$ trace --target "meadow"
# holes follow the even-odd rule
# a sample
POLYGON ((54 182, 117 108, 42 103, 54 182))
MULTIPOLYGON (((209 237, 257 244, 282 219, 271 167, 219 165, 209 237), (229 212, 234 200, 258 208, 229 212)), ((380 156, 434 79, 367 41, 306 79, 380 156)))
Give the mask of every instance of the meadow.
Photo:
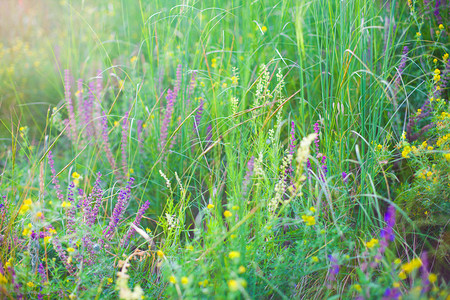
POLYGON ((450 299, 450 179, 449 32, 450 1, 444 0, 228 0, 94 0, 0 0, 0 299, 450 299))

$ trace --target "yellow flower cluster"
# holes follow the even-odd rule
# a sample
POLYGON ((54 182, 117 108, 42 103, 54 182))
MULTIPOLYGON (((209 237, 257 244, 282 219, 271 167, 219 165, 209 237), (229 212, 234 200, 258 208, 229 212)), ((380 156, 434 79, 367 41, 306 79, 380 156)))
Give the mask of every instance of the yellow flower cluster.
POLYGON ((379 241, 377 240, 379 239, 372 238, 370 241, 365 244, 369 249, 372 248, 377 245, 379 241))
POLYGON ((410 262, 403 264, 401 268, 401 272, 399 273, 399 277, 402 279, 406 279, 407 274, 409 274, 415 270, 422 266, 422 262, 419 258, 415 258, 410 261, 410 262))
POLYGON ((231 291, 234 292, 240 289, 241 287, 244 288, 247 286, 247 282, 243 279, 238 279, 236 280, 232 279, 228 281, 228 286, 231 291))
POLYGON ((69 202, 63 201, 62 206, 63 208, 67 208, 71 207, 71 203, 69 202))
POLYGON ((440 147, 446 142, 447 142, 450 137, 450 134, 446 134, 448 135, 445 135, 441 137, 439 137, 436 143, 437 146, 440 147))
POLYGON ((409 146, 411 145, 406 145, 403 150, 402 153, 402 157, 407 158, 409 158, 409 154, 412 150, 413 149, 409 146))
POLYGON ((25 200, 24 201, 19 211, 20 214, 23 214, 28 211, 31 207, 33 203, 31 199, 29 198, 25 200))
POLYGON ((239 258, 240 257, 240 253, 237 251, 231 251, 228 256, 229 256, 230 260, 231 259, 239 258))
POLYGON ((302 218, 304 222, 305 222, 307 226, 312 226, 316 224, 316 221, 314 216, 302 215, 302 218))

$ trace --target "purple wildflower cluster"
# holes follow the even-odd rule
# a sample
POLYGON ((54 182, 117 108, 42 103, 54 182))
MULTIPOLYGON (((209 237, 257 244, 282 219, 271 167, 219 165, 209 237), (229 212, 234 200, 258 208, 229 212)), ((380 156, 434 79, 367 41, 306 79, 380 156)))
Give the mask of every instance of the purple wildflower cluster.
POLYGON ((75 275, 75 270, 72 264, 69 263, 68 257, 66 253, 62 247, 61 243, 56 235, 52 237, 52 242, 53 246, 59 257, 63 263, 69 273, 73 276, 75 275))
POLYGON ((127 176, 128 171, 127 152, 128 131, 129 125, 129 118, 128 111, 125 115, 122 128, 121 152, 122 158, 122 169, 124 174, 124 178, 128 177, 127 176))
POLYGON ((406 64, 406 62, 408 58, 408 54, 409 50, 408 46, 404 46, 400 63, 398 67, 397 74, 394 87, 394 96, 395 98, 397 94, 402 81, 402 75, 404 71, 406 64))
MULTIPOLYGON (((136 215, 136 217, 133 223, 135 226, 139 226, 141 220, 144 214, 149 207, 150 206, 150 202, 148 201, 146 201, 139 210, 136 215)), ((132 236, 135 232, 135 229, 132 227, 129 231, 122 244, 125 245, 126 245, 132 236)))
POLYGON ((69 70, 65 70, 64 84, 65 96, 65 101, 67 105, 69 118, 63 122, 67 125, 68 136, 74 145, 85 144, 94 139, 100 139, 101 125, 100 115, 101 101, 102 79, 101 73, 99 70, 96 82, 94 81, 89 82, 88 89, 87 98, 83 99, 83 82, 80 78, 77 82, 76 102, 77 110, 77 116, 75 113, 74 102, 72 101, 71 84, 71 76, 69 70), (82 130, 83 141, 78 144, 77 135, 82 130))
POLYGON ((174 104, 175 96, 173 92, 169 89, 167 92, 166 100, 167 100, 165 115, 163 121, 161 128, 160 139, 159 147, 159 151, 163 151, 164 148, 166 144, 168 133, 169 126, 171 121, 174 110, 174 104))
MULTIPOLYGON (((326 166, 326 161, 327 157, 322 153, 320 151, 319 144, 320 146, 320 141, 319 137, 320 131, 320 125, 317 121, 314 125, 314 131, 317 135, 317 136, 314 141, 316 154, 316 160, 317 158, 319 164, 318 169, 319 178, 324 182, 325 182, 326 175, 328 171, 327 164, 326 166)), ((307 167, 309 171, 309 173, 312 173, 312 165, 310 159, 308 159, 307 162, 307 167)))
POLYGON ((49 151, 48 154, 48 162, 50 166, 52 182, 54 184, 56 193, 59 200, 62 201, 64 200, 64 197, 62 193, 61 193, 59 181, 57 177, 56 176, 56 172, 54 166, 54 162, 53 158, 52 151, 49 151))
POLYGON ((74 234, 76 231, 75 214, 76 214, 75 210, 74 191, 75 186, 73 182, 71 182, 68 187, 68 198, 67 196, 68 202, 72 205, 66 209, 67 223, 67 233, 70 234, 74 234))
POLYGON ((244 198, 245 198, 248 191, 248 185, 250 184, 251 178, 253 174, 254 166, 254 156, 252 156, 248 162, 247 165, 247 170, 246 174, 244 178, 242 189, 242 194, 244 198))
POLYGON ((134 177, 130 177, 129 181, 128 181, 125 189, 119 191, 118 201, 115 206, 112 214, 110 222, 107 228, 103 232, 106 239, 111 239, 117 226, 121 219, 131 197, 131 187, 134 181, 134 177))

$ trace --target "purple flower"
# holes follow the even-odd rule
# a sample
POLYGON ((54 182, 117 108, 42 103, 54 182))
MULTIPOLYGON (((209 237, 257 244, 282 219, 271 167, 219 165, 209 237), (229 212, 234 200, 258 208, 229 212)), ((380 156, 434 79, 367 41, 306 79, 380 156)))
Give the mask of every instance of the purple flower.
POLYGON ((349 176, 345 171, 343 172, 342 173, 342 178, 344 183, 347 184, 348 182, 348 176, 349 176))
POLYGON ((68 234, 72 234, 76 232, 75 225, 75 219, 74 194, 73 190, 75 186, 73 182, 72 181, 69 185, 68 190, 68 202, 72 205, 66 210, 67 220, 67 232, 68 234))
POLYGON ((200 101, 199 106, 196 112, 196 114, 194 120, 194 135, 198 130, 198 126, 202 117, 204 101, 202 97, 200 97, 200 101))
POLYGON ((247 165, 247 170, 246 175, 244 178, 242 190, 243 197, 245 197, 247 193, 247 189, 250 182, 253 174, 254 164, 254 156, 252 156, 248 162, 247 165))
POLYGON ((54 184, 58 199, 61 201, 65 200, 64 199, 64 197, 60 190, 59 180, 58 180, 56 176, 56 172, 54 166, 54 162, 52 154, 52 151, 49 151, 48 154, 48 162, 50 166, 52 182, 54 184))
POLYGON ((385 292, 382 299, 384 300, 395 299, 399 299, 399 298, 401 295, 400 291, 396 288, 387 288, 385 291, 385 292))
POLYGON ((166 109, 164 119, 161 128, 160 138, 159 149, 161 151, 163 150, 166 143, 167 138, 168 134, 168 129, 170 122, 171 121, 174 107, 174 96, 173 92, 169 89, 167 93, 166 99, 167 99, 166 109))
POLYGON ((129 200, 131 196, 131 186, 134 182, 134 178, 130 176, 130 178, 125 189, 119 191, 119 195, 118 200, 115 206, 108 226, 103 232, 106 238, 111 238, 113 234, 115 229, 122 218, 122 216, 125 210, 129 200))
POLYGON ((53 236, 52 238, 52 242, 53 246, 59 257, 63 263, 69 273, 73 276, 75 275, 75 271, 72 265, 68 263, 68 257, 63 249, 59 240, 57 236, 53 236))
POLYGON ((409 50, 408 46, 404 46, 402 56, 400 63, 398 67, 397 73, 397 77, 395 81, 394 90, 394 95, 397 95, 397 93, 401 84, 401 82, 402 78, 401 78, 405 68, 407 59, 408 59, 408 55, 407 55, 409 50))
POLYGON ((103 126, 103 141, 104 151, 109 162, 116 176, 118 175, 117 171, 116 170, 116 165, 115 160, 112 153, 111 148, 109 141, 108 130, 108 121, 105 112, 103 112, 103 116, 102 120, 103 126))
POLYGON ((388 208, 384 217, 385 223, 386 221, 386 226, 382 229, 380 233, 380 237, 386 240, 386 242, 394 240, 395 236, 393 232, 393 227, 395 224, 395 215, 396 211, 394 206, 391 204, 388 208))
MULTIPOLYGON (((139 226, 141 219, 145 212, 148 208, 150 204, 149 200, 148 202, 147 200, 142 207, 139 210, 133 223, 135 226, 139 226)), ((124 240, 122 244, 125 245, 127 244, 129 240, 135 232, 135 229, 132 227, 129 231, 127 236, 124 240)))
POLYGON ((96 219, 102 202, 103 198, 102 199, 103 192, 100 186, 102 173, 98 172, 97 174, 97 178, 94 185, 93 189, 90 195, 89 194, 90 200, 89 205, 93 202, 94 202, 94 206, 91 211, 89 215, 88 225, 90 226, 94 225, 96 219))
POLYGON ((129 117, 128 113, 129 112, 125 113, 125 117, 123 122, 122 133, 121 147, 122 161, 122 166, 124 174, 124 178, 126 178, 128 172, 127 153, 128 130, 128 125, 129 125, 128 121, 128 117, 129 117))

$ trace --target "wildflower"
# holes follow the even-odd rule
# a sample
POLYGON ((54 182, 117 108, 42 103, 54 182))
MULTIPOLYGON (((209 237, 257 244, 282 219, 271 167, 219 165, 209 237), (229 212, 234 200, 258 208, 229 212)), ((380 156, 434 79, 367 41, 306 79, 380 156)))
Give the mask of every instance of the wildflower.
POLYGON ((230 260, 231 259, 239 258, 240 256, 240 252, 236 251, 231 251, 228 256, 229 256, 230 260))
POLYGON ((312 226, 316 224, 316 221, 314 216, 312 216, 302 215, 302 218, 304 222, 305 222, 307 226, 312 226))
POLYGON ((238 269, 238 273, 241 274, 245 273, 246 272, 246 268, 245 267, 241 265, 238 269))
POLYGON ((226 210, 223 214, 225 218, 228 218, 232 216, 232 213, 230 211, 226 210))
POLYGON ((314 213, 316 212, 316 209, 314 207, 310 207, 309 210, 314 213))
POLYGON ((63 201, 62 206, 63 208, 67 208, 71 207, 71 203, 69 202, 63 201))
POLYGON ((231 240, 232 239, 234 239, 238 236, 234 234, 230 235, 231 240))
POLYGON ((402 280, 406 279, 407 277, 404 271, 401 271, 399 274, 399 278, 402 280))
POLYGON ((213 58, 211 61, 211 66, 212 68, 216 68, 217 66, 217 59, 213 58))
POLYGON ((225 81, 222 85, 222 89, 223 87, 224 89, 228 87, 228 85, 225 81))
POLYGON ((435 83, 439 82, 441 78, 440 75, 434 75, 433 79, 435 82, 435 83))
POLYGON ((420 32, 416 32, 416 36, 419 37, 421 36, 421 33, 420 32))
POLYGON ((378 244, 378 239, 373 238, 368 242, 367 241, 366 245, 369 249, 372 248, 378 244))
POLYGON ((72 173, 72 178, 77 179, 79 179, 81 176, 79 173, 75 172, 72 173))
POLYGON ((161 258, 165 257, 164 256, 164 252, 160 250, 157 251, 157 256, 161 258))
POLYGON ((69 247, 68 249, 67 247, 67 252, 71 253, 75 251, 75 249, 71 247, 69 247))
POLYGON ((213 209, 214 207, 214 205, 210 203, 210 204, 207 205, 208 210, 209 209, 213 209))
POLYGON ((176 284, 177 280, 176 280, 175 276, 171 275, 169 278, 169 282, 173 284, 176 284))
POLYGON ((377 147, 378 150, 380 150, 384 147, 380 144, 378 144, 377 147))
POLYGON ((239 288, 238 282, 237 281, 232 279, 233 280, 229 280, 228 282, 228 286, 231 291, 233 291, 233 292, 238 290, 239 288))
POLYGON ((443 154, 444 158, 449 162, 450 162, 450 153, 447 153, 443 154))
POLYGON ((30 282, 27 283, 27 286, 31 288, 32 288, 36 285, 34 283, 30 281, 30 282))
POLYGON ((200 281, 198 284, 199 286, 203 286, 206 287, 208 283, 208 281, 206 278, 204 281, 200 281))
POLYGON ((398 265, 399 264, 401 263, 401 260, 398 258, 394 260, 394 264, 398 265))
POLYGON ((131 56, 130 63, 134 63, 137 59, 137 56, 133 56, 132 58, 131 56))
POLYGON ((187 285, 189 283, 189 279, 185 276, 184 275, 181 279, 181 282, 183 285, 187 285))
POLYGON ((437 63, 437 59, 434 59, 433 62, 435 65, 437 63))
POLYGON ((30 228, 26 227, 26 229, 25 227, 22 233, 23 236, 29 236, 31 234, 32 230, 30 228))
POLYGON ((447 53, 445 53, 442 58, 443 58, 444 62, 446 62, 449 57, 449 54, 447 53))
POLYGON ((429 282, 432 283, 436 282, 437 278, 437 275, 433 273, 430 273, 428 277, 429 282))
POLYGON ((238 78, 236 76, 232 76, 231 79, 231 81, 233 85, 237 85, 238 83, 238 78))
POLYGON ((354 284, 353 287, 353 289, 360 293, 362 290, 361 286, 358 284, 354 284))
POLYGON ((107 280, 108 284, 110 284, 114 281, 113 280, 112 278, 108 278, 107 280))
POLYGON ((422 266, 422 262, 421 259, 417 258, 414 258, 409 262, 402 265, 402 271, 408 274, 410 273, 416 269, 422 266))
POLYGON ((316 263, 320 261, 319 260, 317 256, 313 256, 312 255, 311 260, 316 263))
POLYGON ((412 150, 412 148, 408 145, 406 146, 405 146, 402 152, 402 157, 407 158, 409 158, 409 155, 408 155, 412 150))
POLYGON ((441 30, 444 30, 444 28, 443 24, 439 24, 438 28, 441 30))
POLYGON ((267 32, 267 28, 264 24, 261 28, 261 30, 263 33, 267 32))
POLYGON ((232 210, 239 210, 239 206, 234 206, 233 205, 232 210))
POLYGON ((32 204, 32 200, 29 198, 25 200, 24 201, 19 211, 20 214, 24 214, 26 212, 30 209, 32 204))
POLYGON ((394 282, 393 285, 394 288, 396 288, 400 287, 400 283, 396 282, 394 282))
POLYGON ((7 283, 7 279, 1 272, 0 274, 0 284, 2 285, 7 283))
POLYGON ((114 127, 118 127, 119 126, 119 122, 118 121, 114 121, 114 123, 113 121, 114 127))

